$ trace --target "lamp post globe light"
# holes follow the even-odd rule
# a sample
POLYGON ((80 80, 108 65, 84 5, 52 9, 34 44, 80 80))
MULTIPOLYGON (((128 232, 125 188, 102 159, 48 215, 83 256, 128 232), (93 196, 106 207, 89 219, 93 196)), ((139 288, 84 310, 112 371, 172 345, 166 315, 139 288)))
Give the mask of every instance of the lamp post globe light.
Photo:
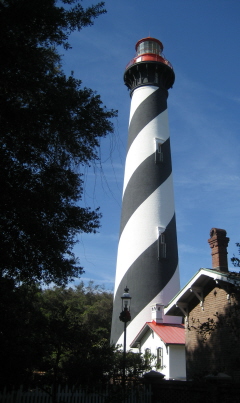
POLYGON ((125 382, 126 362, 126 330, 127 322, 131 321, 130 308, 131 298, 128 287, 126 286, 124 290, 124 292, 121 297, 122 301, 122 310, 120 314, 119 318, 124 324, 124 336, 123 355, 123 380, 122 378, 123 383, 123 387, 125 390, 125 382))
POLYGON ((122 311, 119 318, 122 322, 126 323, 131 320, 130 310, 131 296, 130 296, 128 287, 127 286, 124 290, 124 292, 121 297, 122 301, 122 311))

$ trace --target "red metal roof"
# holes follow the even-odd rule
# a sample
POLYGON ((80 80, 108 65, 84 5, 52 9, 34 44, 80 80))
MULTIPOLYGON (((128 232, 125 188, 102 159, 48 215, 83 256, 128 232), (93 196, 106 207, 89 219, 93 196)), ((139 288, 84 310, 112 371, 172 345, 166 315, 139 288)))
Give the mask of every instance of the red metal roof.
POLYGON ((149 328, 154 331, 163 342, 168 345, 170 344, 183 345, 185 344, 185 329, 183 324, 168 324, 164 323, 158 324, 154 321, 150 322, 146 322, 145 324, 139 333, 134 340, 129 346, 133 348, 137 346, 137 344, 142 338, 146 333, 149 328))
POLYGON ((185 330, 184 325, 180 324, 158 324, 153 321, 154 322, 147 322, 147 324, 161 339, 165 344, 185 344, 185 330))

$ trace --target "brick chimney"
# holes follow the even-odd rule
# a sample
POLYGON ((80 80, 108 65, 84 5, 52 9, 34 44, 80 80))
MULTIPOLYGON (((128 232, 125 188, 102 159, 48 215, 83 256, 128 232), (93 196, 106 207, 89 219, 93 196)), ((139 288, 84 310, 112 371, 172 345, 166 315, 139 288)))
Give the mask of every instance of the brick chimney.
POLYGON ((224 272, 228 272, 227 247, 229 242, 229 238, 225 236, 227 235, 227 233, 224 229, 212 228, 210 231, 210 239, 208 239, 208 242, 212 251, 211 253, 212 257, 212 269, 224 272))

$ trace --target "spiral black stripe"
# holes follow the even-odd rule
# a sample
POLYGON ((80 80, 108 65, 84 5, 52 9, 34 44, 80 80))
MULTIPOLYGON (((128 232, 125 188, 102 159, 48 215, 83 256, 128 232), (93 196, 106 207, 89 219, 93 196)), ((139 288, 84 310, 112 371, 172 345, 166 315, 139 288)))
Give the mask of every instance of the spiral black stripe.
POLYGON ((163 89, 159 88, 146 98, 138 107, 132 116, 131 121, 129 126, 128 137, 128 151, 132 143, 142 129, 150 122, 160 114, 167 109, 167 91, 163 89))
MULTIPOLYGON (((135 295, 134 304, 132 304, 131 314, 132 320, 137 316, 139 312, 151 302, 164 288, 172 278, 178 266, 178 251, 177 246, 176 224, 175 213, 165 231, 168 248, 168 255, 171 259, 156 260, 158 245, 158 241, 149 246, 134 262, 129 268, 127 272, 123 277, 119 285, 115 295, 115 301, 121 301, 121 296, 126 285, 127 284, 131 290, 131 295, 135 295)), ((111 340, 117 342, 123 331, 122 323, 118 319, 120 313, 119 309, 119 305, 115 303, 113 310, 113 316, 111 340)), ((136 329, 138 332, 140 329, 136 329)))
POLYGON ((164 163, 159 164, 155 164, 155 153, 151 155, 142 162, 137 168, 134 172, 129 181, 125 190, 122 203, 122 211, 120 233, 120 237, 123 230, 129 219, 132 215, 143 202, 171 175, 172 169, 170 149, 170 140, 169 138, 162 144, 162 150, 164 157, 164 163))

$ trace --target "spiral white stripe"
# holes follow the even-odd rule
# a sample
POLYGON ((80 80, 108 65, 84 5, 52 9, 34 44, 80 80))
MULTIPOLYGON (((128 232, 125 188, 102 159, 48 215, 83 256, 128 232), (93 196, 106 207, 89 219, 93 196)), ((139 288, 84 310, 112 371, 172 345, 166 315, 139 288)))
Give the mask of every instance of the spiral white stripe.
POLYGON ((116 272, 115 287, 115 294, 121 280, 129 268, 138 257, 151 245, 158 239, 158 227, 166 227, 171 220, 174 214, 174 200, 172 175, 170 175, 166 181, 147 198, 131 216, 120 237, 118 248, 118 256, 116 272))

